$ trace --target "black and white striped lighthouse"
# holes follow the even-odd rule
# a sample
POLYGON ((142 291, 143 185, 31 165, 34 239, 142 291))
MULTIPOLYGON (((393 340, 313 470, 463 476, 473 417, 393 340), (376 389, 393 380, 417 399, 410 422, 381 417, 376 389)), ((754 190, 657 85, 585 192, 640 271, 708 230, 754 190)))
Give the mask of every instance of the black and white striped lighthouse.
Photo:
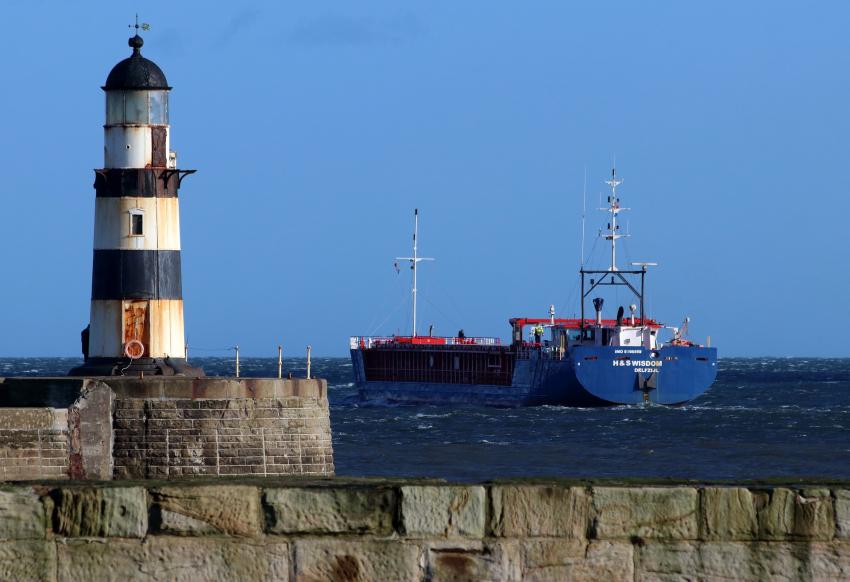
POLYGON ((96 170, 93 268, 90 323, 81 336, 85 363, 71 371, 70 375, 105 375, 140 374, 203 376, 202 370, 187 365, 183 313, 178 190, 184 177, 195 170, 177 170, 176 155, 170 150, 169 87, 163 72, 156 64, 140 55, 144 40, 137 34, 128 40, 133 54, 115 65, 102 88, 106 92, 105 155, 104 168, 96 170))

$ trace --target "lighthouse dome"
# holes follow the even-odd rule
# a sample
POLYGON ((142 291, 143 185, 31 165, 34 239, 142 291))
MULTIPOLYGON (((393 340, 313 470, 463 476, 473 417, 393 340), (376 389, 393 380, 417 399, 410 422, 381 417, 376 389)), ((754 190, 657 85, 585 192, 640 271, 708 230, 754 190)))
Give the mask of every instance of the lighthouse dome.
POLYGON ((108 75, 104 90, 170 90, 164 72, 152 61, 142 56, 140 50, 144 41, 138 34, 129 39, 128 43, 133 49, 132 55, 116 64, 108 75))

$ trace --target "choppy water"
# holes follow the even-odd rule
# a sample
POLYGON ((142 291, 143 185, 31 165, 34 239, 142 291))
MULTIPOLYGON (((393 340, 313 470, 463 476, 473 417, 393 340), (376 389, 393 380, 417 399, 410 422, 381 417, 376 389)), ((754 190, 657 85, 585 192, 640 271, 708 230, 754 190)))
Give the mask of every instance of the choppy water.
MULTIPOLYGON (((721 359, 718 380, 707 394, 680 409, 646 406, 587 409, 544 407, 516 409, 447 406, 364 406, 357 403, 348 359, 328 358, 313 360, 314 374, 328 379, 337 473, 346 476, 429 476, 461 481, 526 476, 607 477, 669 477, 687 479, 742 479, 822 477, 850 478, 850 359, 721 359)), ((54 358, 0 359, 0 375, 64 375, 78 360, 54 358)), ((276 359, 243 359, 241 371, 244 376, 276 376, 276 359)), ((233 374, 232 359, 199 358, 192 361, 203 366, 209 375, 233 374)), ((304 376, 305 361, 285 360, 285 370, 304 376)))

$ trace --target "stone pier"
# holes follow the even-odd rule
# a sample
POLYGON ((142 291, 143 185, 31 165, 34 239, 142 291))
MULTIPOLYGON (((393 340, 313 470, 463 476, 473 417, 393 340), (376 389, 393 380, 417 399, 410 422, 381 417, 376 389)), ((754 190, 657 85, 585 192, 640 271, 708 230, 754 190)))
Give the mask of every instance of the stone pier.
POLYGON ((322 380, 291 379, 136 377, 107 377, 99 378, 0 378, 0 480, 79 479, 87 480, 173 478, 190 476, 277 475, 333 476, 334 470, 326 382, 322 380))
POLYGON ((613 482, 519 481, 462 485, 431 481, 268 478, 195 481, 155 481, 85 484, 46 482, 0 486, 0 580, 121 580, 438 581, 442 580, 631 582, 636 581, 837 581, 850 579, 850 483, 763 485, 620 484, 613 482))

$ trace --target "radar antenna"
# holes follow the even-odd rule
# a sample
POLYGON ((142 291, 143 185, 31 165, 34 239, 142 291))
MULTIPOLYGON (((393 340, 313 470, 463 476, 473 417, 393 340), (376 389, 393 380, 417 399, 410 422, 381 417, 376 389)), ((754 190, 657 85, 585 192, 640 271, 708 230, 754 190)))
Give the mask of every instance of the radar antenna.
POLYGON ((611 241, 611 262, 610 271, 615 272, 618 270, 616 262, 616 241, 618 239, 630 236, 629 234, 619 234, 620 227, 616 224, 619 212, 631 209, 628 208, 622 208, 616 191, 617 187, 624 182, 622 179, 618 179, 616 175, 616 168, 612 168, 611 178, 605 182, 611 187, 612 194, 608 198, 608 208, 599 208, 600 211, 610 212, 611 216, 611 221, 609 224, 604 238, 611 241))
POLYGON ((420 261, 434 261, 434 258, 420 257, 418 255, 417 238, 418 240, 418 226, 419 214, 418 207, 415 211, 415 222, 413 238, 413 257, 396 257, 395 261, 409 261, 411 266, 412 274, 412 336, 416 338, 417 332, 417 266, 420 261))

